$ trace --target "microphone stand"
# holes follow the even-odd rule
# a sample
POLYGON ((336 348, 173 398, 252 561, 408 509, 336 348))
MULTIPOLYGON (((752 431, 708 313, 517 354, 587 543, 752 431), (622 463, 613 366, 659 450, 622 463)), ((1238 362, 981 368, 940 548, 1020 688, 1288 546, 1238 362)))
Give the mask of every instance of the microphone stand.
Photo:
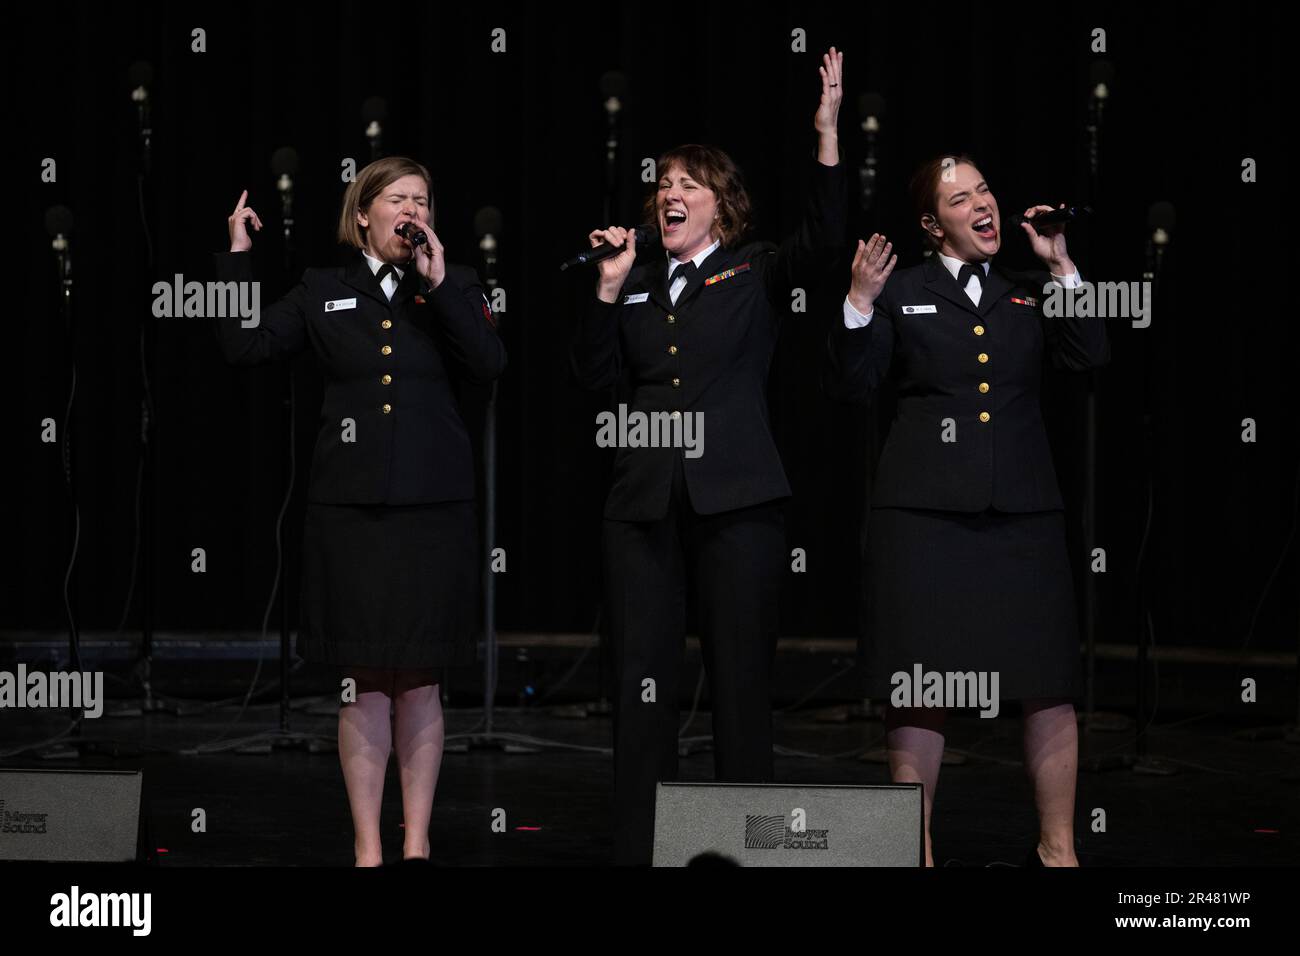
MULTIPOLYGON (((538 753, 540 748, 516 742, 514 735, 501 735, 496 732, 494 719, 498 672, 498 649, 495 612, 496 598, 495 573, 492 569, 492 552, 496 540, 497 494, 497 445, 496 412, 498 383, 495 379, 490 385, 483 429, 484 454, 483 573, 484 684, 482 732, 467 734, 465 743, 444 743, 444 752, 464 753, 470 750, 488 750, 509 754, 538 753)), ((497 268, 497 243, 494 235, 488 231, 480 238, 480 249, 483 255, 484 280, 490 295, 498 287, 497 268)))
MULTIPOLYGON (((1131 726, 1129 720, 1124 714, 1096 711, 1096 639, 1098 616, 1098 593, 1096 573, 1091 570, 1092 556, 1097 543, 1098 511, 1097 475, 1098 471, 1098 372, 1090 369, 1085 379, 1082 526, 1086 571, 1083 578, 1084 702, 1083 725, 1085 732, 1120 732, 1131 726)), ((1088 171, 1088 205, 1101 210, 1101 131, 1105 93, 1105 86, 1099 83, 1090 91, 1086 126, 1088 171)), ((1086 247, 1087 259, 1095 269, 1102 267, 1092 255, 1091 230, 1086 247)))
MULTIPOLYGON (((140 621, 141 641, 132 671, 140 684, 141 695, 112 710, 107 716, 122 717, 164 713, 179 717, 181 710, 176 702, 155 697, 152 682, 154 655, 156 570, 155 525, 156 491, 158 466, 156 445, 154 441, 156 412, 152 390, 157 342, 157 319, 150 313, 142 314, 139 335, 139 355, 142 384, 140 414, 141 474, 139 488, 139 539, 140 621)), ((146 246, 145 267, 150 281, 154 279, 155 259, 148 212, 151 202, 146 202, 152 166, 152 134, 148 90, 142 86, 133 91, 132 98, 137 106, 139 153, 139 168, 136 176, 138 207, 146 246)))
MULTIPOLYGON (((618 198, 618 157, 621 146, 621 118, 622 104, 617 96, 611 96, 603 103, 607 118, 605 179, 603 197, 603 221, 607 226, 613 222, 618 198)), ((597 610, 597 697, 580 708, 582 716, 612 716, 613 708, 607 692, 610 655, 612 636, 609 632, 608 616, 603 613, 603 594, 602 607, 597 610)), ((611 406, 617 406, 617 384, 607 391, 611 406)))
MULTIPOLYGON (((289 462, 281 511, 277 519, 277 539, 279 543, 279 574, 275 600, 280 622, 278 667, 279 677, 278 728, 204 746, 201 751, 205 753, 230 751, 242 755, 266 755, 274 752, 301 751, 312 753, 328 753, 337 751, 337 737, 325 734, 293 731, 291 727, 291 647, 289 609, 287 598, 288 586, 294 577, 283 530, 283 521, 294 492, 296 473, 296 377, 291 359, 286 363, 281 378, 284 424, 289 462)), ((281 200, 283 249, 282 258, 282 277, 286 284, 291 280, 295 260, 293 198, 293 179, 283 172, 276 181, 281 200)), ((259 633, 259 643, 264 635, 259 633)))
MULTIPOLYGON (((858 581, 857 621, 859 644, 855 656, 860 656, 861 639, 869 625, 865 566, 862 562, 867 539, 874 477, 872 471, 879 458, 881 446, 881 404, 873 400, 863 416, 864 477, 861 520, 857 537, 860 575, 858 581)), ((863 135, 863 159, 858 168, 858 205, 865 218, 873 213, 876 203, 878 175, 877 145, 881 124, 877 106, 864 114, 858 126, 863 135)), ((870 696, 863 695, 855 703, 829 707, 818 712, 817 719, 831 722, 883 719, 884 705, 876 703, 870 696)), ((883 758, 884 752, 881 748, 863 759, 883 758)))
MULTIPOLYGON (((305 750, 315 753, 336 750, 336 742, 320 734, 295 734, 290 726, 291 669, 291 650, 289 608, 287 598, 289 582, 294 580, 291 550, 285 546, 282 525, 279 533, 281 544, 281 573, 277 601, 280 619, 279 660, 280 689, 279 702, 279 732, 270 739, 273 750, 305 750)), ((296 376, 292 361, 286 363, 282 379, 283 401, 289 460, 285 491, 285 513, 293 494, 296 475, 296 376)), ((285 172, 278 177, 277 188, 281 196, 283 239, 282 278, 291 282, 295 257, 293 199, 293 181, 285 172)))
MULTIPOLYGON (((63 594, 68 625, 68 669, 75 673, 83 670, 76 610, 77 598, 76 560, 80 536, 80 511, 74 477, 73 418, 77 382, 76 353, 77 348, 70 248, 69 238, 60 231, 54 237, 52 246, 56 254, 61 317, 67 337, 70 360, 70 383, 65 418, 59 426, 58 436, 61 447, 61 462, 73 512, 73 533, 69 564, 64 580, 63 594)), ((71 725, 67 732, 46 745, 33 747, 23 753, 43 759, 68 759, 103 749, 99 743, 83 738, 84 713, 70 706, 71 725)))
MULTIPOLYGON (((1147 714, 1147 691, 1146 670, 1153 641, 1153 624, 1149 601, 1149 590, 1142 578, 1140 553, 1138 571, 1138 596, 1139 624, 1137 656, 1137 694, 1135 752, 1132 766, 1135 773, 1168 776, 1178 772, 1177 767, 1168 761, 1151 756, 1148 751, 1148 734, 1150 719, 1147 714)), ((1147 533, 1154 522, 1154 466, 1150 379, 1148 375, 1143 391, 1143 455, 1147 480, 1147 524, 1142 541, 1142 553, 1146 550, 1147 533)), ((1144 280, 1152 283, 1152 313, 1155 301, 1161 301, 1162 246, 1152 241, 1144 280)), ((1157 700, 1159 688, 1157 675, 1156 682, 1157 700)))
MULTIPOLYGON (((492 552, 496 539, 497 459, 496 404, 498 382, 494 379, 490 385, 484 424, 484 536, 483 575, 484 681, 484 733, 473 738, 470 745, 477 748, 505 749, 495 737, 494 713, 498 674, 498 653, 495 607, 496 599, 495 574, 492 569, 492 552)), ((490 295, 497 288, 495 239, 490 234, 483 237, 481 244, 484 262, 484 276, 490 295)))
MULTIPOLYGON (((76 386, 76 341, 72 294, 73 290, 69 241, 64 235, 56 235, 53 244, 57 257, 61 315, 68 340, 71 368, 70 393, 61 437, 64 448, 63 463, 68 490, 74 513, 74 528, 73 549, 65 587, 68 615, 68 640, 69 670, 76 672, 81 671, 80 635, 74 608, 76 601, 76 580, 75 565, 76 543, 80 533, 80 519, 76 485, 74 479, 72 444, 73 436, 72 420, 76 386)), ((73 711, 73 749, 81 751, 88 745, 81 737, 84 714, 73 711)), ((45 755, 67 752, 68 746, 56 747, 41 751, 45 755)))

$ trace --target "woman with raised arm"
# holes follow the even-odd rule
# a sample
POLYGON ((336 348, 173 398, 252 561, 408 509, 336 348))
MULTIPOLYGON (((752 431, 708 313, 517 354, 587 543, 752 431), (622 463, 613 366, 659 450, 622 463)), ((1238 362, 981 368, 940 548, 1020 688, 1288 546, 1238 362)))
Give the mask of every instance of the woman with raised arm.
POLYGON ((1040 379, 1045 357, 1057 368, 1085 372, 1109 361, 1108 337, 1101 319, 1047 314, 1045 300, 1081 283, 1060 225, 1033 227, 1033 218, 1052 207, 1032 206, 1021 225, 1043 270, 1021 273, 992 262, 1001 245, 1003 223, 996 200, 976 165, 966 156, 945 156, 922 164, 910 183, 915 216, 934 254, 922 264, 896 272, 892 244, 878 234, 858 244, 849 293, 828 340, 828 390, 841 399, 865 404, 888 375, 897 383, 898 409, 875 473, 865 540, 871 652, 866 656, 869 696, 891 700, 886 714, 887 748, 893 781, 924 783, 925 865, 933 866, 929 820, 943 752, 945 711, 953 707, 979 707, 974 700, 931 700, 914 686, 916 674, 949 677, 972 674, 992 703, 984 711, 996 713, 997 699, 1021 700, 1024 714, 1024 747, 1040 820, 1040 837, 1027 856, 1027 865, 1076 866, 1073 822, 1078 733, 1073 702, 1080 689, 1079 639, 1062 503, 1040 408, 1040 379))
MULTIPOLYGON (((380 810, 388 756, 396 750, 402 792, 405 859, 428 859, 431 809, 443 750, 444 726, 438 690, 438 668, 474 662, 475 592, 480 576, 471 446, 451 385, 455 378, 486 384, 501 374, 507 359, 475 270, 449 263, 432 225, 431 179, 424 165, 392 156, 366 166, 344 192, 337 239, 353 250, 346 267, 306 269, 298 286, 246 327, 239 318, 216 320, 219 348, 229 363, 246 366, 288 358, 310 346, 325 378, 325 394, 312 465, 304 524, 301 615, 298 652, 306 660, 337 665, 346 679, 338 729, 340 759, 353 819, 355 864, 381 865, 380 810)), ((228 221, 230 251, 215 256, 221 280, 252 282, 249 228, 263 228, 244 191, 228 221)))
POLYGON ((844 239, 844 183, 838 148, 837 118, 842 96, 842 54, 832 48, 821 61, 821 95, 814 121, 818 144, 804 221, 780 246, 749 240, 750 202, 734 162, 716 146, 684 145, 666 152, 657 162, 657 187, 646 201, 644 221, 656 222, 664 249, 637 262, 636 234, 616 225, 590 233, 591 244, 627 245, 620 254, 602 261, 589 309, 581 318, 572 349, 572 367, 581 386, 597 390, 626 379, 633 390, 627 420, 641 414, 655 433, 621 440, 604 514, 605 589, 615 660, 615 861, 643 865, 651 860, 656 781, 674 780, 677 772, 678 701, 689 592, 699 611, 703 662, 709 679, 716 775, 721 781, 770 782, 773 774, 770 680, 779 620, 778 600, 787 563, 781 500, 791 494, 769 426, 766 390, 780 319, 791 309, 791 290, 810 280, 838 251, 844 239))

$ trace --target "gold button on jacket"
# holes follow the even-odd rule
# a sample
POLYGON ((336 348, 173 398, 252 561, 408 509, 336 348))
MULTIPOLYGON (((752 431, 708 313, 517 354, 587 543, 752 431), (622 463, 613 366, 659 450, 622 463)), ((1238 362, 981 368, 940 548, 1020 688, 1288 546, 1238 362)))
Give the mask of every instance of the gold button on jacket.
MULTIPOLYGON (((490 383, 501 373, 507 357, 495 327, 487 318, 484 289, 473 269, 450 262, 442 285, 426 292, 415 269, 406 269, 390 299, 359 252, 347 263, 335 268, 306 268, 299 283, 282 299, 262 306, 259 326, 244 328, 239 321, 215 320, 215 334, 224 359, 232 365, 253 366, 313 351, 325 385, 306 498, 311 502, 334 504, 422 504, 473 499, 475 491, 472 443, 460 414, 455 387, 457 382, 490 383)), ((254 281, 250 253, 219 253, 214 262, 219 281, 254 281)))
POLYGON ((977 513, 989 508, 1018 513, 1055 510, 1063 507, 1041 405, 1042 384, 1049 373, 1083 371, 1106 364, 1110 352, 1105 321, 1075 316, 1050 316, 1043 307, 1052 278, 1045 269, 1017 272, 992 264, 976 305, 937 255, 918 265, 893 271, 874 304, 874 316, 866 327, 845 326, 842 298, 834 303, 823 380, 829 397, 866 406, 884 386, 897 396, 896 412, 873 474, 871 508, 896 507, 977 513), (948 422, 956 421, 956 441, 944 441, 948 422))

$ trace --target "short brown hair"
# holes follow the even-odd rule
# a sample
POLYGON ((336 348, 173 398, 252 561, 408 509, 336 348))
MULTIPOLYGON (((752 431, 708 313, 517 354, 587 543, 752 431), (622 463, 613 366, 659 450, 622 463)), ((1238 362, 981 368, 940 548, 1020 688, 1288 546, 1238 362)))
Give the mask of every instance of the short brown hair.
POLYGON ((645 222, 657 222, 657 197, 658 183, 674 165, 682 167, 689 175, 714 193, 718 204, 718 217, 717 230, 721 246, 730 247, 747 235, 751 227, 751 203, 738 168, 730 157, 722 150, 711 146, 695 144, 685 144, 670 150, 657 159, 655 187, 644 201, 643 214, 645 222))
MULTIPOLYGON (((916 168, 910 180, 908 190, 914 215, 914 222, 919 223, 924 216, 929 215, 937 220, 937 200, 938 186, 945 168, 965 164, 979 168, 973 158, 964 153, 954 154, 949 153, 940 155, 925 161, 916 168)), ((937 250, 941 244, 935 237, 922 228, 926 241, 933 248, 937 250)))
POLYGON ((430 222, 433 214, 433 200, 430 174, 422 164, 405 157, 385 157, 366 165, 348 185, 343 198, 337 237, 339 242, 363 250, 366 245, 366 229, 357 222, 357 212, 365 212, 385 188, 397 180, 409 175, 419 176, 423 179, 429 192, 430 222))

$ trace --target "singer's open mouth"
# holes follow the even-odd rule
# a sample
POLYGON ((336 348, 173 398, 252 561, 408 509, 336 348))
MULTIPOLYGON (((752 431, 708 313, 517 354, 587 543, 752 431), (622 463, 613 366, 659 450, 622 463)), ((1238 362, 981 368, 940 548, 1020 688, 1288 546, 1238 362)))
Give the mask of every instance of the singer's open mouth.
POLYGON ((673 209, 664 212, 665 232, 670 234, 675 232, 679 228, 686 222, 687 216, 685 212, 681 210, 673 209))
POLYGON ((984 238, 992 238, 996 233, 993 223, 993 217, 990 215, 984 217, 976 222, 972 227, 976 234, 984 238))

